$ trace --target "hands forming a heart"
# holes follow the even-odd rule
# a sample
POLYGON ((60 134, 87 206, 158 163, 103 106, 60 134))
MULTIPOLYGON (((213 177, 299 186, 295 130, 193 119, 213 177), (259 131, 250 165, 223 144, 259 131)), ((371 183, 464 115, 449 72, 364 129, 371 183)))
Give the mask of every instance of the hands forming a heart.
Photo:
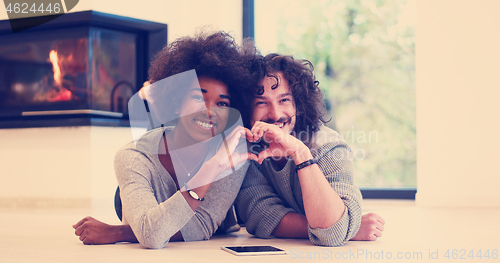
POLYGON ((296 155, 308 149, 306 145, 292 135, 285 132, 276 125, 258 121, 254 125, 251 130, 240 126, 235 129, 225 138, 225 142, 216 155, 219 165, 224 169, 234 168, 234 166, 243 161, 248 160, 258 161, 260 165, 266 158, 272 157, 273 158, 291 157, 295 159, 296 155), (244 137, 250 142, 258 142, 260 139, 268 147, 257 155, 251 153, 247 153, 239 154, 234 152, 239 140, 244 137))

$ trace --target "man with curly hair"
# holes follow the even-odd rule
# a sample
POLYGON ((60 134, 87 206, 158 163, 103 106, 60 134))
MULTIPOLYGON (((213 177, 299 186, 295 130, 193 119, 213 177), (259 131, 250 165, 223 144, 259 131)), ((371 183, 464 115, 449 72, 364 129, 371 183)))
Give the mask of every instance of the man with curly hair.
POLYGON ((245 123, 254 135, 252 149, 258 156, 259 164, 253 162, 248 171, 244 182, 235 203, 241 220, 245 222, 248 232, 262 238, 309 238, 312 244, 326 246, 341 246, 349 240, 374 240, 382 234, 384 221, 376 214, 361 215, 361 193, 354 184, 353 177, 354 170, 351 149, 339 134, 325 126, 323 96, 314 77, 311 63, 307 61, 298 61, 289 56, 270 54, 264 57, 255 56, 252 65, 254 75, 261 80, 257 87, 248 98, 247 105, 252 109, 249 123, 245 123))

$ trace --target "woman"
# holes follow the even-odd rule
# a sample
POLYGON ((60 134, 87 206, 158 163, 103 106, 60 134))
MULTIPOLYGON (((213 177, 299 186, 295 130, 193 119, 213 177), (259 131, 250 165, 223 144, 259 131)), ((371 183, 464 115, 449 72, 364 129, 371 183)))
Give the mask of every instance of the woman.
MULTIPOLYGON (((141 90, 141 98, 148 102, 145 106, 152 130, 143 135, 140 139, 127 145, 118 152, 115 158, 115 170, 121 194, 123 209, 124 225, 111 226, 89 217, 83 219, 73 226, 76 234, 84 244, 107 244, 119 242, 138 242, 149 248, 162 248, 170 241, 182 240, 189 241, 209 239, 221 225, 237 194, 246 172, 245 160, 250 159, 256 160, 256 156, 237 146, 241 139, 251 135, 249 130, 239 126, 231 107, 241 105, 242 91, 248 89, 245 85, 254 85, 245 68, 233 39, 225 33, 219 32, 208 36, 202 35, 192 38, 181 38, 169 45, 157 55, 150 68, 150 86, 141 90)), ((225 231, 238 226, 233 218, 233 224, 224 224, 225 231)))

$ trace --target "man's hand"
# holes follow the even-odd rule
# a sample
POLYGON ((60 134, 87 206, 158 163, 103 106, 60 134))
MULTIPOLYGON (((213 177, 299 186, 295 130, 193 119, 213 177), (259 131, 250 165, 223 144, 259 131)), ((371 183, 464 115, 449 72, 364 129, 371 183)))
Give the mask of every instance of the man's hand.
POLYGON ((253 135, 253 141, 258 141, 261 137, 267 144, 268 142, 269 147, 258 155, 258 162, 262 163, 265 158, 272 157, 286 157, 291 156, 296 162, 300 162, 303 158, 300 156, 301 160, 295 160, 298 155, 304 153, 304 152, 309 153, 308 156, 309 158, 310 152, 305 144, 293 136, 286 133, 277 126, 273 124, 269 124, 264 122, 257 121, 252 128, 251 132, 253 135))
POLYGON ((361 225, 357 233, 351 240, 354 241, 375 241, 377 238, 382 236, 382 232, 384 229, 385 220, 377 214, 373 213, 369 213, 362 216, 361 221, 361 225))

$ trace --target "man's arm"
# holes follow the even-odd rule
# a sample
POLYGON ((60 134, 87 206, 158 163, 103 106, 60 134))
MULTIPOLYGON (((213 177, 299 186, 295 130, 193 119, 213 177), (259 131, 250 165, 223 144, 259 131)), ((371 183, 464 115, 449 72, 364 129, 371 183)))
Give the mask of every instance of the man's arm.
POLYGON ((281 238, 289 238, 306 239, 309 237, 308 234, 307 220, 305 215, 292 212, 289 212, 284 216, 276 227, 272 232, 273 236, 281 238))
POLYGON ((350 148, 342 141, 331 141, 316 146, 315 151, 315 156, 318 163, 305 168, 298 171, 299 178, 304 202, 304 208, 309 224, 308 230, 310 239, 314 244, 328 246, 339 246, 344 244, 356 234, 360 226, 361 220, 361 195, 358 188, 354 185, 353 176, 354 171, 350 148), (301 174, 301 170, 305 170, 309 168, 316 168, 309 170, 314 170, 318 169, 321 173, 323 181, 321 179, 322 186, 330 189, 335 193, 329 196, 331 199, 321 200, 329 194, 326 190, 322 192, 314 193, 308 196, 306 191, 314 191, 314 183, 318 181, 311 180, 313 184, 307 179, 313 179, 307 175, 316 175, 314 171, 309 174, 301 174), (315 216, 316 221, 323 225, 315 228, 310 219, 311 214, 315 216), (338 202, 332 204, 332 197, 334 202, 340 200, 343 211, 340 214, 338 202), (327 201, 334 206, 322 206, 327 201), (327 217, 333 215, 336 216, 335 220, 327 217), (306 188, 312 186, 312 188, 306 188))
MULTIPOLYGON (((298 175, 300 183, 309 236, 312 242, 317 245, 336 246, 345 244, 358 230, 361 217, 361 210, 360 206, 361 198, 359 191, 353 184, 353 166, 349 147, 342 141, 334 138, 324 141, 314 153, 318 163, 298 170, 298 175)), ((257 122, 251 130, 258 138, 263 137, 269 144, 269 148, 261 152, 258 157, 261 163, 265 158, 274 156, 281 153, 285 156, 292 157, 296 165, 313 158, 311 151, 306 145, 292 135, 286 134, 274 125, 257 122)), ((330 130, 326 130, 327 135, 338 135, 330 130)), ((282 234, 277 229, 276 234, 282 234)))
POLYGON ((278 195, 270 182, 268 177, 261 173, 256 162, 251 162, 244 180, 235 202, 236 209, 239 217, 245 224, 247 232, 261 238, 273 238, 273 232, 285 216, 291 214, 296 214, 294 209, 285 206, 284 202, 278 195))
MULTIPOLYGON (((274 237, 283 238, 291 238, 304 239, 308 238, 308 229, 306 216, 292 212, 288 212, 282 219, 272 233, 274 237)), ((360 228, 359 229, 355 236, 350 239, 352 241, 375 241, 381 236, 384 229, 385 220, 375 213, 369 213, 362 216, 360 228)))
MULTIPOLYGON (((301 169, 297 171, 301 187, 302 195, 306 217, 310 227, 313 228, 320 228, 324 229, 330 227, 338 221, 339 221, 345 211, 345 207, 344 203, 335 190, 331 186, 317 164, 313 164, 301 169)), ((291 156, 296 164, 297 165, 314 158, 309 148, 300 141, 297 143, 299 148, 297 152, 291 156)))

